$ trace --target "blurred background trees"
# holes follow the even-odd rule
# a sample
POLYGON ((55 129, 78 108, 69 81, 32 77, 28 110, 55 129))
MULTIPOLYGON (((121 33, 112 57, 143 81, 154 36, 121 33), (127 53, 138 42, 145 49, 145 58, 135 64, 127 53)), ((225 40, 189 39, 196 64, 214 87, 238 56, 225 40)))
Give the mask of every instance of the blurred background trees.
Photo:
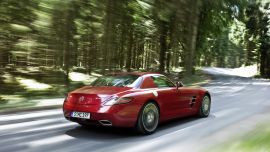
POLYGON ((196 66, 241 67, 239 66, 258 64, 261 76, 270 78, 270 11, 269 1, 265 0, 214 0, 113 0, 25 0, 21 1, 15 0, 0 0, 0 66, 3 70, 7 67, 48 67, 64 71, 67 86, 70 71, 76 68, 80 68, 86 73, 96 72, 103 73, 122 70, 131 71, 141 70, 150 71, 169 72, 177 68, 182 68, 187 76, 194 74, 196 66))

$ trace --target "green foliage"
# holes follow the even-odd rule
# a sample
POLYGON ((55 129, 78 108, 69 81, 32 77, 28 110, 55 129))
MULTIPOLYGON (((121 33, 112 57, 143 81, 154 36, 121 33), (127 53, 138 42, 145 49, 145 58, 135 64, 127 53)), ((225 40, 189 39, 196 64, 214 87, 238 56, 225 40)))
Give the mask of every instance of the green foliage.
POLYGON ((16 47, 17 43, 21 43, 18 41, 24 39, 24 40, 28 39, 29 33, 34 31, 34 27, 31 23, 36 19, 36 15, 33 13, 35 9, 37 6, 37 2, 32 0, 19 1, 13 0, 2 0, 0 3, 0 59, 0 66, 4 66, 13 62, 13 64, 18 64, 19 61, 22 64, 26 65, 27 48, 23 47, 18 48, 16 47), (19 52, 18 54, 17 56, 17 52, 19 52))
POLYGON ((262 77, 264 77, 269 78, 270 76, 270 43, 270 15, 269 17, 270 2, 262 3, 264 2, 252 0, 248 6, 246 10, 246 19, 244 20, 246 27, 245 37, 246 41, 245 41, 247 53, 246 56, 245 64, 248 65, 255 63, 259 61, 260 69, 260 73, 262 77))
POLYGON ((263 126, 258 126, 257 129, 254 130, 249 133, 243 137, 238 137, 237 139, 233 139, 233 140, 223 145, 219 145, 207 151, 214 152, 225 152, 229 151, 246 152, 252 152, 269 151, 270 147, 269 145, 270 137, 270 133, 269 124, 267 124, 263 126))
POLYGON ((198 0, 87 0, 25 0, 21 1, 15 0, 1 0, 0 5, 0 68, 8 65, 23 66, 41 66, 54 67, 65 72, 66 82, 68 86, 68 73, 73 66, 85 68, 87 73, 94 71, 107 72, 118 70, 148 70, 164 72, 169 72, 172 68, 183 67, 188 75, 193 74, 195 66, 207 66, 238 67, 243 65, 260 64, 262 68, 261 73, 264 77, 270 77, 269 62, 269 12, 265 11, 269 8, 269 3, 252 0, 206 0, 202 1, 198 0))

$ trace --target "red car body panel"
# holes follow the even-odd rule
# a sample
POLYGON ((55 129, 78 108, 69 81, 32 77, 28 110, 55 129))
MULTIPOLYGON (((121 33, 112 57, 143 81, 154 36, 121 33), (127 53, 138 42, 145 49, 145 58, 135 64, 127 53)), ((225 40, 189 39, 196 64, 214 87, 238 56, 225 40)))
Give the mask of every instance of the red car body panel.
POLYGON ((83 87, 74 91, 70 92, 63 105, 64 116, 69 120, 84 124, 99 124, 100 126, 99 120, 107 120, 111 122, 112 126, 123 127, 135 127, 140 111, 145 103, 151 101, 155 102, 158 106, 160 113, 160 123, 171 119, 183 117, 197 114, 199 110, 201 103, 202 99, 207 92, 207 90, 201 88, 175 87, 158 88, 152 80, 151 76, 156 75, 161 75, 154 73, 121 73, 121 75, 128 74, 134 75, 138 75, 141 80, 139 82, 138 87, 112 87, 114 86, 106 87, 93 87, 89 86, 83 87), (122 104, 110 105, 104 105, 105 101, 113 96, 122 97, 131 97, 132 101, 128 103, 122 104), (90 120, 86 119, 79 119, 70 117, 72 111, 83 112, 87 112, 91 114, 90 120), (78 100, 83 96, 83 101, 78 100))

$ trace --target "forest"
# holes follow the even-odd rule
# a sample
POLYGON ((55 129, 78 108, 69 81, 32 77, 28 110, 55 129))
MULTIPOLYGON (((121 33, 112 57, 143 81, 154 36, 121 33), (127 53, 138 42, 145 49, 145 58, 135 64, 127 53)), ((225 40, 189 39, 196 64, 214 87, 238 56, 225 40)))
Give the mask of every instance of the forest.
MULTIPOLYGON (((34 67, 38 73, 37 80, 49 70, 49 74, 62 72, 66 84, 69 84, 70 71, 78 71, 88 74, 95 73, 103 74, 118 71, 156 71, 162 73, 169 73, 180 68, 185 78, 196 73, 196 67, 210 66, 234 68, 244 66, 257 65, 259 69, 259 77, 270 78, 270 0, 264 0, 147 0, 0 0, 0 73, 3 77, 0 77, 0 90, 7 86, 3 86, 8 76, 11 82, 16 75, 23 76, 29 74, 34 67)), ((45 81, 53 81, 52 78, 45 81)), ((32 71, 33 76, 36 71, 32 71)))

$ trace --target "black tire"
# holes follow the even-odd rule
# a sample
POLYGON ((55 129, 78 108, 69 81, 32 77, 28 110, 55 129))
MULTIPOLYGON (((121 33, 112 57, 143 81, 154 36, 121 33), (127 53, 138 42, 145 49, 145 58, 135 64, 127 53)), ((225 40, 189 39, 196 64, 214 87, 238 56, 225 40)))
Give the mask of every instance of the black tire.
POLYGON ((159 110, 157 105, 153 102, 147 102, 142 108, 139 114, 139 115, 136 126, 137 131, 142 134, 151 134, 155 132, 157 127, 159 123, 159 110))
POLYGON ((209 116, 211 107, 211 100, 210 96, 206 94, 203 98, 201 104, 199 111, 199 117, 204 118, 209 116))

